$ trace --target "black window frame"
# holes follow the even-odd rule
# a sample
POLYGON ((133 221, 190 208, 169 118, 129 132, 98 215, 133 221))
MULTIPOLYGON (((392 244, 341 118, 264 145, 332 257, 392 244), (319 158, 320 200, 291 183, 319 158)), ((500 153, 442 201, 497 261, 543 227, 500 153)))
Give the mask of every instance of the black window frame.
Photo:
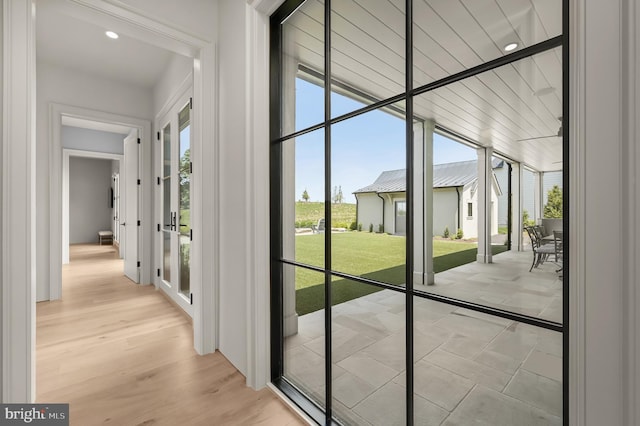
POLYGON ((324 0, 324 57, 325 75, 319 75, 324 81, 325 118, 323 122, 285 135, 281 134, 282 111, 281 106, 281 24, 307 0, 287 0, 271 15, 270 22, 270 228, 271 382, 318 424, 340 424, 332 415, 331 366, 331 338, 325 339, 325 355, 326 410, 320 407, 283 376, 284 335, 283 312, 283 265, 290 265, 325 273, 325 336, 331 336, 331 277, 340 277, 400 292, 406 294, 406 395, 407 425, 413 425, 413 344, 413 297, 419 297, 562 333, 562 375, 563 401, 562 420, 564 425, 569 425, 569 362, 571 350, 569 346, 569 280, 570 240, 564 244, 563 293, 563 305, 562 324, 434 294, 413 291, 413 190, 412 186, 413 164, 412 120, 406 120, 406 154, 407 158, 406 219, 407 246, 406 251, 406 287, 402 288, 331 270, 331 233, 325 233, 325 268, 314 267, 283 259, 282 225, 282 143, 318 129, 325 129, 325 219, 331 224, 331 178, 330 173, 331 151, 331 125, 383 107, 391 107, 395 102, 405 101, 407 118, 413 116, 413 97, 558 47, 562 47, 562 117, 563 223, 565 236, 569 233, 570 159, 569 142, 569 73, 570 69, 569 34, 569 0, 562 0, 562 34, 533 45, 418 87, 413 88, 413 29, 412 0, 405 0, 405 81, 405 92, 383 100, 369 99, 372 103, 359 109, 337 117, 331 117, 331 87, 339 83, 331 79, 331 0, 324 0))

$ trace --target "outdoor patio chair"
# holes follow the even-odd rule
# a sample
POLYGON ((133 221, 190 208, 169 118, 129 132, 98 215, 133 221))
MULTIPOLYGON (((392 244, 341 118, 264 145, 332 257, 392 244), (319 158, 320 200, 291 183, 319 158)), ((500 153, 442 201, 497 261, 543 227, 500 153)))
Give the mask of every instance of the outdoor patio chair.
POLYGON ((539 233, 534 229, 536 227, 524 227, 529 236, 531 243, 533 254, 533 259, 531 267, 529 272, 531 272, 534 267, 538 267, 540 265, 551 255, 555 255, 555 248, 553 244, 545 244, 543 243, 539 233))
POLYGON ((532 227, 537 236, 539 240, 541 245, 548 244, 553 242, 553 235, 546 235, 545 232, 545 228, 541 225, 536 225, 532 227))
POLYGON ((561 231, 553 230, 554 240, 555 262, 560 268, 555 271, 558 272, 562 272, 563 267, 562 262, 563 264, 563 232, 561 231))
POLYGON ((315 233, 324 233, 325 229, 325 219, 323 218, 321 219, 319 219, 317 225, 312 225, 312 232, 315 233))

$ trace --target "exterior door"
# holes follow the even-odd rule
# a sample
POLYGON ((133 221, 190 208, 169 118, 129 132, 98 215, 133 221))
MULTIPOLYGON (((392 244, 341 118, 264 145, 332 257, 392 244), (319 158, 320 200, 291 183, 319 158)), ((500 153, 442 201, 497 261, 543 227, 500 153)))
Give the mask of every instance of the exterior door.
POLYGON ((139 284, 138 247, 139 228, 138 223, 138 193, 139 189, 138 182, 139 149, 137 130, 133 130, 124 140, 124 167, 125 171, 124 175, 125 183, 124 189, 125 195, 125 212, 121 222, 123 229, 120 236, 124 243, 124 270, 126 277, 139 284))
POLYGON ((185 98, 165 118, 161 133, 161 193, 162 201, 161 252, 160 285, 169 296, 190 315, 192 315, 190 275, 191 222, 190 200, 191 166, 191 145, 190 118, 191 112, 189 98, 185 98))

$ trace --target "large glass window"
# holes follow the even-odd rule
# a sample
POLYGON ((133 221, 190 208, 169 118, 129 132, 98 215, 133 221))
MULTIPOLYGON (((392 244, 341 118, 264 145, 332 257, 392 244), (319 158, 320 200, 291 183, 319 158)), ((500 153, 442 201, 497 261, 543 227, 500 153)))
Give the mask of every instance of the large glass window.
POLYGON ((567 276, 563 266, 567 224, 564 164, 567 90, 566 35, 568 21, 561 16, 569 1, 538 0, 473 2, 424 0, 287 0, 272 16, 272 62, 271 195, 272 381, 319 424, 371 425, 466 424, 475 421, 490 425, 539 424, 568 424, 566 382, 567 276))

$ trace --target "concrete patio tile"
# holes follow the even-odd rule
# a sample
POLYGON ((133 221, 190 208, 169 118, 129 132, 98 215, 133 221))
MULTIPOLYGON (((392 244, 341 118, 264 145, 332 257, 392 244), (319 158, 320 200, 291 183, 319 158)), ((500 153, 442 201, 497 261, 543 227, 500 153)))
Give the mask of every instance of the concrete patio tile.
MULTIPOLYGON (((405 398, 406 392, 404 387, 392 382, 390 382, 371 395, 354 408, 354 412, 371 424, 377 426, 404 426, 406 423, 406 417, 405 398)), ((419 396, 414 394, 414 417, 416 425, 427 426, 436 426, 441 424, 448 414, 448 412, 419 396)))
POLYGON ((338 365, 346 371, 378 388, 382 386, 398 375, 397 371, 377 361, 369 356, 358 353, 351 356, 339 362, 338 365))
MULTIPOLYGON (((470 380, 434 365, 424 360, 415 363, 414 372, 414 390, 415 394, 420 396, 442 408, 450 412, 454 409, 473 387, 474 383, 470 380)), ((404 373, 394 378, 393 382, 404 387, 406 382, 406 374, 404 373)))
POLYGON ((284 343, 285 351, 302 345, 306 343, 311 341, 313 338, 303 333, 299 332, 298 333, 284 338, 284 343))
POLYGON ((405 402, 406 392, 404 388, 392 382, 390 382, 375 392, 355 407, 353 411, 359 416, 375 426, 404 426, 406 422, 406 406, 405 402))
POLYGON ((562 323, 563 319, 562 310, 563 312, 563 306, 562 297, 557 296, 552 299, 550 304, 540 313, 540 317, 543 318, 560 323, 562 323))
POLYGON ((545 411, 557 416, 562 416, 562 383, 521 369, 516 374, 511 382, 505 389, 504 393, 545 411))
POLYGON ((442 349, 465 358, 472 359, 481 353, 485 349, 488 344, 488 342, 463 335, 455 333, 452 333, 451 337, 441 346, 442 349))
POLYGON ((365 398, 375 391, 378 387, 369 383, 350 373, 348 371, 333 381, 333 386, 332 390, 334 399, 340 402, 346 407, 350 409, 360 402, 365 398))
POLYGON ((459 314, 453 313, 434 323, 439 327, 460 334, 475 338, 479 340, 490 341, 506 328, 504 326, 495 324, 491 322, 459 314))
POLYGON ((355 413, 352 409, 348 408, 339 402, 338 400, 334 399, 333 404, 333 412, 334 416, 344 424, 350 425, 361 426, 372 426, 372 424, 355 413))
POLYGON ((416 394, 441 407, 449 411, 453 410, 474 386, 473 382, 458 375, 431 364, 423 360, 416 363, 414 370, 414 390, 416 394))
POLYGON ((405 369, 406 362, 405 347, 405 335, 404 330, 400 332, 397 332, 367 347, 361 351, 361 354, 369 357, 398 372, 399 372, 405 369))
POLYGON ((533 350, 522 366, 522 369, 543 376, 561 383, 562 381, 562 358, 536 350, 533 350))
POLYGON ((378 303, 361 297, 353 300, 349 302, 361 308, 366 312, 375 313, 380 313, 389 311, 389 306, 378 303))
POLYGON ((535 347, 536 350, 560 357, 562 357, 563 347, 562 334, 554 331, 539 328, 534 331, 538 337, 538 341, 535 347))
POLYGON ((386 297, 378 300, 377 303, 390 307, 393 307, 401 305, 405 305, 406 300, 406 296, 402 293, 394 292, 389 290, 386 297))
POLYGON ((476 386, 467 396, 450 416, 444 421, 443 426, 467 426, 471 424, 481 426, 558 426, 562 425, 562 419, 510 397, 482 386, 476 386))
POLYGON ((492 368, 506 373, 512 375, 519 369, 522 362, 521 361, 500 353, 484 349, 479 355, 475 357, 475 361, 492 368))
POLYGON ((324 384, 325 378, 324 358, 304 346, 300 346, 284 352, 284 375, 305 389, 310 390, 318 387, 324 384))
POLYGON ((466 359, 438 349, 432 352, 423 359, 425 361, 468 379, 477 384, 480 384, 498 391, 502 391, 512 378, 512 375, 497 370, 477 362, 466 359))
POLYGON ((503 331, 487 346, 488 350, 502 354, 521 362, 525 359, 538 342, 538 338, 537 334, 518 324, 514 324, 503 331))
MULTIPOLYGON (((341 327, 332 332, 332 353, 333 361, 337 362, 353 354, 374 343, 376 340, 351 330, 341 327)), ((322 336, 304 345, 315 352, 315 353, 324 355, 325 351, 325 337, 322 336)))
POLYGON ((415 322, 433 323, 443 318, 451 312, 444 312, 441 310, 437 310, 431 309, 426 306, 420 306, 418 307, 414 306, 414 310, 413 317, 415 322))
POLYGON ((457 308, 454 312, 455 314, 462 315, 483 320, 498 325, 505 327, 508 327, 513 321, 506 319, 483 313, 464 308, 457 308))
POLYGON ((372 338, 378 340, 387 336, 393 332, 404 328, 405 324, 405 319, 403 316, 392 314, 388 312, 383 312, 379 313, 370 313, 351 315, 334 315, 333 320, 334 324, 339 324, 345 328, 372 338))

